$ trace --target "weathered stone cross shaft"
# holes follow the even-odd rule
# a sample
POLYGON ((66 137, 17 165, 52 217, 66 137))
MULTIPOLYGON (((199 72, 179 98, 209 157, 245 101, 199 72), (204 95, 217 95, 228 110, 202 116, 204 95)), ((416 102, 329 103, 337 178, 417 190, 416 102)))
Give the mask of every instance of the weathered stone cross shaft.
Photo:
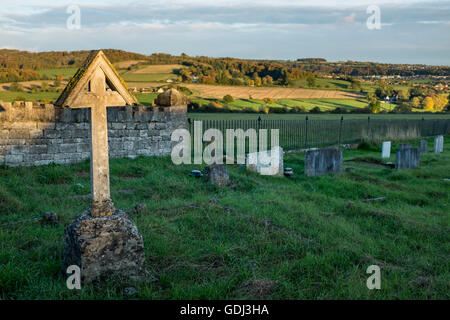
POLYGON ((97 69, 94 73, 90 85, 90 92, 86 92, 82 100, 86 100, 86 105, 90 105, 91 111, 91 176, 92 182, 91 186, 92 198, 91 215, 99 217, 111 215, 114 211, 114 207, 110 197, 109 161, 108 150, 107 108, 109 106, 118 106, 126 104, 123 99, 116 91, 106 91, 106 82, 105 75, 101 69, 97 69))

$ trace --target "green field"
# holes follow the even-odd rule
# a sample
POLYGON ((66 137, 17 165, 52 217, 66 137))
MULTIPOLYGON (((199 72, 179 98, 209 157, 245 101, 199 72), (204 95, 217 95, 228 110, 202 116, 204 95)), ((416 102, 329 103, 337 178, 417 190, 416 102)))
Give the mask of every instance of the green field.
POLYGON ((55 69, 46 69, 38 71, 38 72, 42 78, 43 75, 47 75, 50 79, 54 79, 60 74, 62 75, 64 80, 70 80, 71 77, 76 73, 77 69, 78 68, 57 68, 55 69))
MULTIPOLYGON (((337 107, 345 108, 349 110, 356 108, 362 108, 366 106, 366 102, 358 100, 330 99, 280 99, 268 106, 279 108, 284 107, 303 106, 307 111, 316 106, 320 106, 323 111, 335 109, 337 107)), ((188 114, 190 118, 201 120, 219 120, 254 119, 260 117, 263 119, 304 119, 307 114, 275 114, 253 113, 221 113, 193 112, 188 114)), ((38 102, 56 100, 61 93, 55 92, 41 92, 37 93, 19 92, 0 91, 0 100, 5 102, 17 100, 35 101, 38 102)), ((424 114, 419 112, 416 114, 370 114, 371 118, 407 119, 436 118, 450 118, 450 114, 424 114)), ((232 103, 228 104, 231 110, 239 110, 244 107, 257 110, 264 105, 262 100, 237 99, 232 103)), ((147 94, 137 93, 136 96, 141 104, 149 106, 153 104, 154 99, 158 96, 156 93, 147 94)), ((309 119, 337 119, 342 116, 339 114, 317 114, 307 113, 309 119)), ((191 98, 192 101, 206 105, 213 101, 218 101, 225 105, 222 100, 213 99, 191 98)), ((368 114, 344 114, 345 119, 354 119, 367 118, 368 114)))
MULTIPOLYGON (((342 114, 271 114, 249 113, 213 113, 193 112, 188 114, 188 118, 199 120, 257 120, 260 116, 262 120, 304 120, 308 115, 308 119, 336 120, 341 118, 342 114)), ((345 114, 343 115, 345 119, 366 119, 370 116, 371 119, 422 119, 422 117, 425 119, 450 119, 450 114, 428 114, 417 113, 415 114, 345 114)))
MULTIPOLYGON (((244 108, 257 111, 264 107, 277 108, 286 108, 290 109, 296 107, 300 107, 307 111, 317 107, 322 111, 330 111, 338 108, 344 108, 348 110, 361 109, 367 107, 367 101, 363 100, 345 99, 275 99, 274 103, 266 104, 263 100, 253 99, 237 99, 230 103, 227 103, 222 100, 209 98, 208 99, 190 96, 191 101, 203 106, 206 106, 212 102, 217 102, 232 111, 239 111, 244 108)), ((395 106, 395 104, 386 104, 381 106, 387 111, 392 110, 395 106)))
MULTIPOLYGON (((350 81, 341 80, 337 79, 323 78, 315 78, 316 88, 331 90, 351 90, 351 85, 350 81)), ((298 79, 300 80, 296 80, 292 81, 293 85, 291 86, 295 87, 306 88, 310 88, 308 84, 306 79, 298 79)))
POLYGON ((144 74, 127 72, 122 74, 121 73, 122 78, 127 82, 165 82, 165 80, 170 79, 176 79, 177 77, 176 75, 163 73, 164 74, 144 74))
POLYGON ((112 197, 116 207, 126 210, 132 209, 136 203, 145 203, 150 212, 130 215, 143 235, 148 269, 159 281, 138 284, 128 281, 106 283, 71 291, 66 288, 66 278, 61 272, 63 231, 75 216, 88 208, 90 200, 84 196, 90 194, 89 162, 69 166, 55 165, 30 168, 0 168, 0 299, 123 299, 122 289, 129 286, 137 287, 138 299, 450 299, 449 233, 450 182, 444 180, 450 171, 450 137, 445 137, 444 154, 429 153, 422 156, 420 169, 397 171, 377 164, 380 154, 379 147, 344 151, 344 170, 342 174, 308 178, 303 175, 304 154, 285 154, 285 167, 292 167, 296 175, 291 178, 264 177, 247 171, 239 165, 228 166, 232 182, 228 187, 216 187, 188 176, 189 171, 203 167, 191 165, 174 166, 168 157, 160 158, 115 159, 111 161, 111 179, 112 197), (381 290, 368 290, 366 268, 377 264, 381 269, 381 290), (43 225, 35 220, 45 211, 56 211, 61 218, 58 225, 43 225), (386 196, 386 201, 365 203, 363 199, 386 196))
POLYGON ((9 102, 17 100, 24 101, 34 101, 55 100, 58 98, 61 93, 55 92, 41 92, 37 93, 23 92, 0 91, 0 101, 2 101, 9 102))

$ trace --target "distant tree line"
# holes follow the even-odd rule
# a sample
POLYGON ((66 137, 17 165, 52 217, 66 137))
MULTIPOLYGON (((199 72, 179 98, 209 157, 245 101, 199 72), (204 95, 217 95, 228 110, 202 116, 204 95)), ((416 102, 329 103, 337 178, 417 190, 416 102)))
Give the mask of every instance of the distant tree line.
MULTIPOLYGON (((19 70, 25 69, 32 70, 39 70, 55 68, 80 67, 89 54, 90 51, 85 50, 81 51, 61 51, 39 52, 33 52, 5 49, 0 49, 0 68, 14 69, 19 70)), ((147 56, 121 50, 109 49, 103 50, 110 60, 112 62, 131 60, 145 60, 147 56)))
MULTIPOLYGON (((268 86, 277 85, 286 86, 299 79, 307 79, 308 86, 314 86, 314 77, 324 75, 331 75, 342 78, 378 75, 379 76, 399 75, 406 76, 450 76, 450 66, 439 66, 388 64, 349 61, 345 62, 329 62, 321 58, 307 58, 294 61, 272 60, 249 60, 233 58, 216 58, 201 56, 193 57, 183 53, 179 56, 162 53, 155 53, 149 56, 115 49, 103 49, 105 53, 112 62, 117 62, 131 60, 140 60, 142 64, 181 64, 187 67, 180 70, 178 75, 180 81, 234 85, 268 86)), ((69 51, 31 52, 15 50, 3 49, 0 52, 0 69, 7 70, 15 70, 18 75, 11 71, 2 77, 15 78, 19 80, 33 80, 37 75, 30 72, 44 69, 78 67, 84 62, 90 51, 69 51)), ((352 88, 358 84, 352 83, 352 88)))
POLYGON ((360 77, 365 76, 391 76, 395 75, 406 76, 450 76, 450 66, 435 66, 408 64, 387 64, 368 62, 356 62, 352 61, 342 62, 328 62, 323 59, 299 59, 295 62, 289 61, 285 62, 287 65, 307 71, 313 72, 322 75, 356 76, 360 77))
POLYGON ((38 80, 41 78, 40 77, 39 73, 33 70, 27 69, 2 68, 0 68, 0 82, 10 82, 25 81, 38 80))

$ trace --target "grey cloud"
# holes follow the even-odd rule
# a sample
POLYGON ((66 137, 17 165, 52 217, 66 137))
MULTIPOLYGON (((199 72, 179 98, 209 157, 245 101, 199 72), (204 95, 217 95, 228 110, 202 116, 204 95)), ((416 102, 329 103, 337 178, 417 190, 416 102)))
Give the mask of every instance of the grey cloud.
POLYGON ((66 30, 66 7, 49 8, 36 14, 23 15, 0 13, 0 48, 5 46, 43 51, 52 50, 74 50, 104 48, 114 48, 144 53, 161 52, 176 54, 183 52, 193 55, 227 56, 251 58, 294 59, 301 57, 322 57, 331 60, 350 60, 407 63, 450 64, 448 52, 450 45, 450 24, 446 23, 450 16, 450 2, 418 3, 407 5, 381 5, 382 30, 370 31, 365 26, 367 16, 365 7, 338 8, 324 7, 251 6, 247 5, 214 7, 195 5, 173 7, 125 5, 107 6, 82 6, 82 30, 66 30))
MULTIPOLYGON (((366 7, 347 8, 343 9, 328 7, 286 7, 250 6, 214 7, 194 5, 183 7, 171 7, 143 5, 118 6, 82 6, 82 25, 89 27, 102 27, 113 24, 127 23, 131 24, 152 23, 157 22, 166 24, 212 22, 226 24, 295 24, 326 25, 340 23, 364 23, 367 18, 366 7)), ((381 7, 383 23, 394 24, 418 23, 422 21, 448 21, 450 16, 450 8, 449 3, 434 3, 403 5, 386 5, 381 7)), ((8 24, 4 23, 4 27, 43 28, 51 26, 64 26, 67 18, 66 7, 50 8, 44 12, 29 15, 3 14, 4 19, 9 19, 8 24)))

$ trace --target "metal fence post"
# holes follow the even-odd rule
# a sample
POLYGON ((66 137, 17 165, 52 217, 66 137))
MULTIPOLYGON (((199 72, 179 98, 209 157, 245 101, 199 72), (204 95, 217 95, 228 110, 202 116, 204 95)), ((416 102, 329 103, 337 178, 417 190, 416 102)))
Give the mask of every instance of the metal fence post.
POLYGON ((305 122, 306 120, 305 133, 305 149, 307 149, 308 133, 308 116, 306 116, 305 122))
POLYGON ((259 141, 259 142, 257 146, 257 151, 260 151, 260 147, 259 149, 261 142, 258 140, 260 140, 260 136, 261 122, 262 121, 261 116, 258 116, 258 117, 257 121, 258 120, 257 124, 258 122, 257 129, 257 135, 258 133, 257 141, 259 141))
POLYGON ((424 137, 424 131, 423 133, 424 124, 424 120, 425 122, 424 117, 422 117, 421 126, 421 132, 420 133, 421 137, 424 137))
POLYGON ((341 145, 341 136, 342 132, 343 120, 344 119, 343 116, 341 116, 339 129, 338 144, 339 149, 341 145))
POLYGON ((370 141, 370 134, 371 130, 370 123, 370 116, 368 116, 368 123, 367 136, 367 140, 370 141))

